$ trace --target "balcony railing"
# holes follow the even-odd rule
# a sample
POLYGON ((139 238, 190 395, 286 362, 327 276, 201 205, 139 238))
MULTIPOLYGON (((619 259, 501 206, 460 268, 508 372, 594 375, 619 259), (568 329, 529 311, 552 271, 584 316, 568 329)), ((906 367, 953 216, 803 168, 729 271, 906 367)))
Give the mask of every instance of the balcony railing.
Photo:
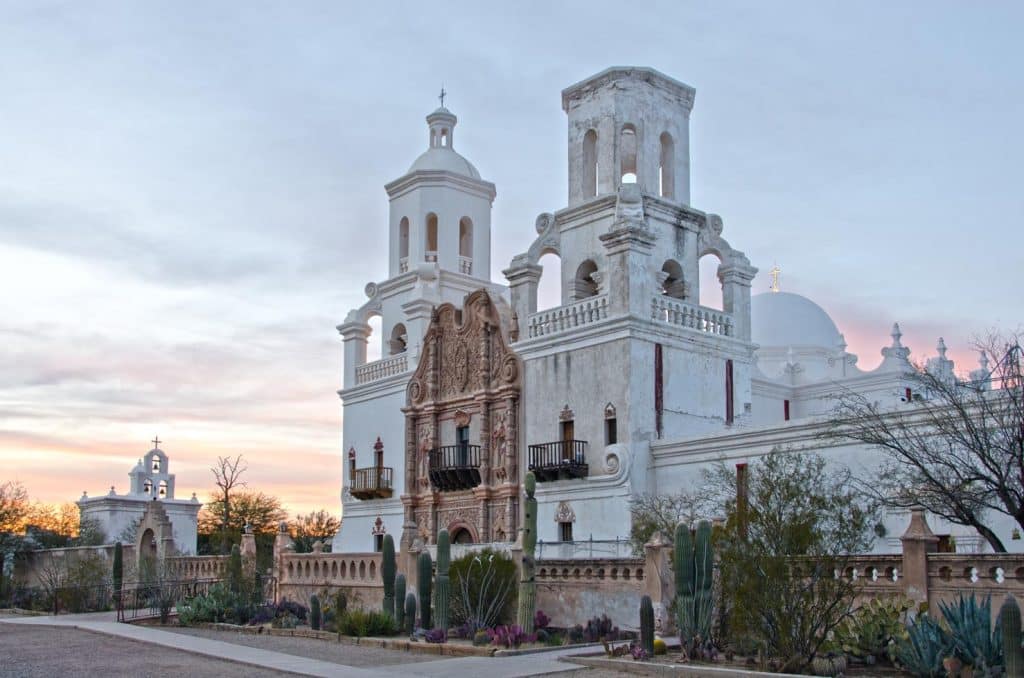
POLYGON ((608 314, 608 300, 607 295, 602 295, 585 299, 569 305, 546 310, 529 316, 527 324, 527 330, 528 338, 535 338, 557 333, 597 322, 606 318, 608 314))
POLYGON ((408 369, 408 362, 406 354, 403 353, 398 355, 357 366, 355 372, 355 382, 357 385, 371 382, 388 377, 403 373, 408 369))
POLYGON ((408 272, 409 268, 408 263, 408 256, 404 257, 401 257, 399 261, 399 272, 404 273, 408 272))
POLYGON ((529 470, 533 471, 535 477, 538 482, 587 477, 589 471, 586 459, 587 441, 573 440, 566 440, 528 446, 529 458, 529 470))
POLYGON ((393 469, 389 467, 369 467, 371 468, 356 469, 350 485, 350 491, 353 497, 360 500, 382 498, 388 498, 392 496, 393 486, 393 469))
POLYGON ((481 481, 479 468, 480 464, 480 445, 452 445, 435 448, 429 452, 429 478, 433 487, 441 491, 446 491, 468 489, 478 486, 481 481))
POLYGON ((689 303, 660 295, 653 298, 652 303, 652 319, 674 325, 712 334, 727 336, 733 336, 733 318, 729 313, 689 303))
POLYGON ((459 256, 458 265, 459 263, 459 272, 466 275, 472 275, 472 258, 464 256, 459 256))

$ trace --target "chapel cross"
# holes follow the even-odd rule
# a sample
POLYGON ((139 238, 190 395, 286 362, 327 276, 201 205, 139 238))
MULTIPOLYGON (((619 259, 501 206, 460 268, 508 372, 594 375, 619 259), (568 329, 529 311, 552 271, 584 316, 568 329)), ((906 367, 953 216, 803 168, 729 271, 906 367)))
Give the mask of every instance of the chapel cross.
POLYGON ((154 444, 154 448, 157 449, 159 448, 159 443, 161 442, 158 437, 157 435, 151 442, 154 444))
POLYGON ((443 109, 444 106, 444 99, 447 94, 447 93, 444 89, 443 84, 439 95, 440 104, 443 109))
POLYGON ((780 291, 779 286, 779 278, 781 270, 776 264, 769 272, 771 279, 770 287, 770 291, 776 293, 780 291))

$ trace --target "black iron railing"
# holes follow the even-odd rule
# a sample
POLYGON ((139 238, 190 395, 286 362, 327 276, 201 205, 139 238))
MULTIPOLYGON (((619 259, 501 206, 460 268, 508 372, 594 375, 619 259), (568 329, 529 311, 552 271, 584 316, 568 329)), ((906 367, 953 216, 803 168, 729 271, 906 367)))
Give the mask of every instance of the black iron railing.
POLYGON ((429 475, 432 486, 441 491, 467 489, 478 486, 482 482, 479 469, 480 463, 480 445, 473 445, 464 444, 438 447, 429 452, 429 475))
POLYGON ((541 482, 554 480, 586 477, 589 471, 586 459, 587 441, 575 440, 564 440, 528 446, 529 460, 529 470, 534 472, 537 481, 541 482))
POLYGON ((387 498, 392 496, 392 489, 393 469, 389 467, 371 467, 356 470, 351 481, 350 490, 353 497, 360 499, 387 498))

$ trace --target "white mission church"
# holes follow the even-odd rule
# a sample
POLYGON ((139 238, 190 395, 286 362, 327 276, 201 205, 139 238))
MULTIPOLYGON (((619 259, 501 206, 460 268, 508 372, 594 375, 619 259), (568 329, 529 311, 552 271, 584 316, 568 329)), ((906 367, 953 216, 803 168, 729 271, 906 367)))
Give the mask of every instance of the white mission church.
MULTIPOLYGON (((724 238, 722 218, 690 205, 689 120, 695 89, 651 69, 616 66, 563 90, 562 107, 568 117, 568 205, 537 217, 534 243, 504 269, 507 285, 489 280, 491 211, 496 189, 454 147, 456 116, 443 107, 427 116, 429 145, 403 176, 389 183, 389 269, 386 279, 366 285, 368 300, 338 327, 344 342, 343 425, 344 456, 343 527, 335 539, 334 552, 365 552, 379 547, 382 536, 390 532, 403 550, 417 540, 432 544, 439 529, 447 528, 456 543, 507 543, 517 539, 523 474, 532 469, 538 478, 539 538, 546 542, 626 538, 630 530, 629 498, 642 494, 674 492, 700 482, 702 469, 722 458, 741 465, 777 447, 815 449, 855 467, 873 465, 879 453, 858 446, 824 446, 816 436, 839 388, 850 389, 897 408, 906 396, 909 349, 901 345, 898 325, 882 350, 884 361, 873 371, 858 370, 839 329, 824 310, 804 296, 772 290, 752 297, 750 284, 758 270, 724 238), (550 252, 561 257, 561 306, 538 312, 539 258, 550 252), (707 253, 718 257, 723 310, 700 307, 698 261, 707 253), (371 317, 381 317, 383 358, 367 363, 371 317)), ((972 530, 929 519, 936 533, 954 535, 958 550, 984 550, 985 545, 972 530)), ((908 516, 890 513, 875 549, 896 552, 908 516)), ((996 528, 1010 550, 1022 551, 1008 520, 996 528)), ((930 368, 953 372, 942 342, 930 368)))

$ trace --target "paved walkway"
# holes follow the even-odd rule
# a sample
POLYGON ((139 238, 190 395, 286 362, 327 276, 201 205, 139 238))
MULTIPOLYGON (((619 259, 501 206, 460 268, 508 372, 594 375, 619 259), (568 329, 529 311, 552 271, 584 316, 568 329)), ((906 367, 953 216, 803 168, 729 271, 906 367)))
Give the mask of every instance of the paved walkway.
MULTIPOLYGON (((113 613, 94 613, 96 614, 0 618, 0 623, 65 627, 72 627, 249 665, 309 676, 349 676, 363 678, 382 678, 395 675, 396 667, 391 666, 378 669, 360 668, 219 641, 163 631, 156 628, 115 622, 113 613)), ((453 658, 400 665, 402 675, 447 678, 476 678, 483 675, 489 678, 514 678, 564 672, 578 667, 558 661, 559 656, 578 653, 580 649, 572 649, 506 658, 474 657, 453 658)))

